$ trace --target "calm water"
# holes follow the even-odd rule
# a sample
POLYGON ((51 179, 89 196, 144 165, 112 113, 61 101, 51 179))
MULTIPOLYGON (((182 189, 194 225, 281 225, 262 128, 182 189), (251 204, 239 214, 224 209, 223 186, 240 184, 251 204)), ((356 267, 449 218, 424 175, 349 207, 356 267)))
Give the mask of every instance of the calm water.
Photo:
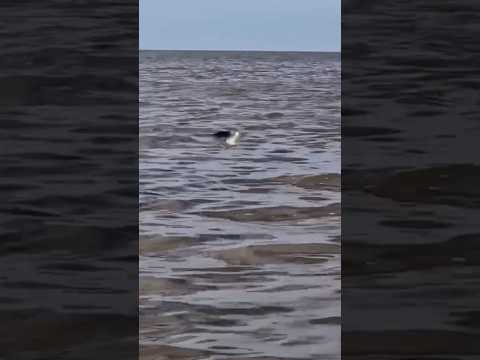
POLYGON ((140 257, 141 276, 140 303, 142 358, 209 359, 340 359, 340 58, 338 54, 306 53, 204 52, 142 52, 140 58, 140 257), (227 148, 210 136, 215 130, 240 129, 241 137, 238 147, 227 148))

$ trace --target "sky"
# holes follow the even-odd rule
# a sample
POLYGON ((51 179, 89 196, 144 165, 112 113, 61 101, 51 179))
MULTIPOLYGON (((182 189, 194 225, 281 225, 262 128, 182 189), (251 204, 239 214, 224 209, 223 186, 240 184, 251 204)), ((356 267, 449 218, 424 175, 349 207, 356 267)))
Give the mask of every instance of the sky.
POLYGON ((276 51, 340 51, 341 43, 341 0, 140 0, 140 49, 185 50, 253 50, 276 51))

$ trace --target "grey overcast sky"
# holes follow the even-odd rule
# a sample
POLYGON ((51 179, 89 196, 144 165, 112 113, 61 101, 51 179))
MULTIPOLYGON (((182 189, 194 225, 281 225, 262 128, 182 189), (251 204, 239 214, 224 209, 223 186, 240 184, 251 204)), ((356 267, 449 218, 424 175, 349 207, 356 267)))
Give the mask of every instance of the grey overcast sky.
POLYGON ((140 49, 193 50, 254 50, 287 51, 340 51, 341 43, 341 0, 140 0, 140 49))

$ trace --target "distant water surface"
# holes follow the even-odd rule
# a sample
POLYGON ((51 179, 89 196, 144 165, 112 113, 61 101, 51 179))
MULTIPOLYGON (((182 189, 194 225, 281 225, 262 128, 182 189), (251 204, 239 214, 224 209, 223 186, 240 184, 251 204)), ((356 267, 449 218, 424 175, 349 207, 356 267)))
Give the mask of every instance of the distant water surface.
POLYGON ((210 359, 340 359, 340 55, 327 53, 204 52, 145 51, 140 53, 140 256, 141 278, 140 303, 142 358, 210 359), (215 130, 240 129, 241 137, 238 147, 227 148, 210 136, 215 130))

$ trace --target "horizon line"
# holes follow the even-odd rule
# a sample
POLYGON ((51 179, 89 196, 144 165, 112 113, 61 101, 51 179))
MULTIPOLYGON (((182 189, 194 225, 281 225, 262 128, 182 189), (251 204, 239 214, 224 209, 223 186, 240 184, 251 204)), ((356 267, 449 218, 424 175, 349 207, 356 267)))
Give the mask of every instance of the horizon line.
POLYGON ((341 50, 273 50, 241 49, 163 49, 139 48, 139 51, 194 51, 217 52, 289 52, 310 53, 341 53, 341 50))

